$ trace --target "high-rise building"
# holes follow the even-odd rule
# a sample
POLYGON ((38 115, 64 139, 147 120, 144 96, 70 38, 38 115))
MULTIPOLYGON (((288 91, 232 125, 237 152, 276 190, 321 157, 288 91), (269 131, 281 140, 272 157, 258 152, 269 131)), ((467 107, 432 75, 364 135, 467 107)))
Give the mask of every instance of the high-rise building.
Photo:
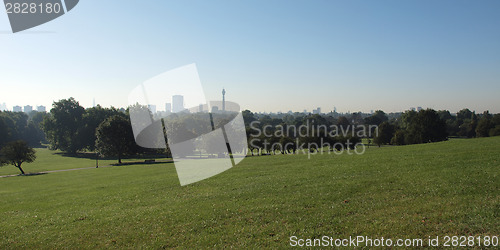
POLYGON ((22 112, 22 107, 17 105, 13 107, 13 112, 22 112))
POLYGON ((223 87, 222 94, 223 95, 222 102, 222 111, 225 111, 225 94, 226 92, 224 88, 223 87))
POLYGON ((148 109, 150 110, 153 115, 156 114, 156 105, 148 105, 148 109))
POLYGON ((176 95, 172 96, 172 112, 175 113, 180 112, 184 110, 184 99, 182 95, 176 95))
POLYGON ((1 105, 0 103, 0 111, 6 111, 7 109, 6 103, 2 103, 1 105))
POLYGON ((199 104, 199 111, 200 113, 204 111, 203 108, 203 104, 199 104))
POLYGON ((28 114, 32 112, 33 110, 33 106, 29 105, 25 105, 27 106, 24 106, 24 112, 28 114))
POLYGON ((46 107, 42 105, 38 106, 37 107, 37 111, 40 112, 46 112, 46 107))
POLYGON ((165 111, 168 113, 172 112, 172 107, 171 103, 165 103, 165 111))
POLYGON ((321 114, 321 109, 319 106, 317 109, 313 109, 313 114, 321 114))

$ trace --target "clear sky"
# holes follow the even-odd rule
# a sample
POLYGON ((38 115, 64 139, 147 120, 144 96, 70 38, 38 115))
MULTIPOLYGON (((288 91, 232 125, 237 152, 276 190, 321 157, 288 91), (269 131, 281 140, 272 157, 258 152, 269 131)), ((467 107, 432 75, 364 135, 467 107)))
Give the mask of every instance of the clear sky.
POLYGON ((387 112, 401 111, 418 106, 449 110, 455 112, 465 107, 481 112, 485 110, 500 113, 500 1, 425 0, 421 1, 332 1, 326 0, 296 1, 256 1, 252 0, 230 1, 154 1, 82 0, 72 11, 57 19, 27 31, 12 34, 5 11, 0 11, 0 103, 6 102, 9 108, 15 105, 51 105, 52 101, 73 96, 85 107, 91 106, 93 97, 102 106, 123 107, 127 105, 128 93, 137 85, 168 70, 195 62, 208 100, 220 100, 222 86, 227 90, 226 99, 240 103, 242 108, 254 111, 301 111, 321 107, 324 113, 336 107, 341 112, 369 111, 381 109, 387 112))

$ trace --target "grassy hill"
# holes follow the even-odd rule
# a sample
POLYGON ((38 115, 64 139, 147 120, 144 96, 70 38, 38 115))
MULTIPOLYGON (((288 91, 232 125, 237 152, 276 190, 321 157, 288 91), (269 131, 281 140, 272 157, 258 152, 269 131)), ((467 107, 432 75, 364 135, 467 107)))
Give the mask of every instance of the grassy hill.
MULTIPOLYGON (((173 164, 134 165, 53 173, 35 176, 0 178, 0 248, 27 248, 44 247, 48 248, 143 247, 287 247, 291 235, 303 238, 316 238, 326 235, 338 238, 361 235, 390 238, 425 238, 438 235, 498 235, 500 231, 500 137, 491 138, 455 140, 440 143, 394 147, 370 148, 364 155, 314 155, 309 161, 307 155, 286 155, 249 157, 236 167, 209 179, 181 188, 173 164)), ((58 169, 92 166, 91 159, 65 157, 46 151, 40 151, 38 163, 48 162, 38 169, 49 170, 52 163, 58 169)), ((32 173, 37 163, 25 166, 27 171, 32 173)))

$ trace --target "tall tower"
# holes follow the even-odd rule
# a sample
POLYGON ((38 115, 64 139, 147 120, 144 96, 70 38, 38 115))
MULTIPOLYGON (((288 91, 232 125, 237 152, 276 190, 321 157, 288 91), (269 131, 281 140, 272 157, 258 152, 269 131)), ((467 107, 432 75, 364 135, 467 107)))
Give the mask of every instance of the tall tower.
POLYGON ((225 111, 225 94, 226 92, 224 88, 223 87, 222 94, 223 95, 222 102, 222 111, 225 111))

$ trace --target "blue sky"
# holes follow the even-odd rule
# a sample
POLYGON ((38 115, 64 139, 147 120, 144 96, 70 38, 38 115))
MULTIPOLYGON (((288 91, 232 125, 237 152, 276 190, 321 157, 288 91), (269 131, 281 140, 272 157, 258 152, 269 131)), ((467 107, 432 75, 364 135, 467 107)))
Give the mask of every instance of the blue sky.
POLYGON ((332 110, 356 112, 381 109, 387 112, 401 111, 418 106, 457 111, 465 107, 481 112, 485 110, 500 112, 500 2, 495 1, 278 1, 102 1, 82 1, 71 11, 58 19, 24 32, 11 34, 6 12, 0 12, 0 103, 6 102, 9 107, 16 105, 51 105, 52 101, 73 96, 84 106, 91 106, 93 97, 103 106, 126 106, 128 93, 137 85, 168 70, 196 62, 208 100, 219 100, 222 87, 226 87, 228 100, 238 102, 243 108, 255 111, 301 111, 321 107, 323 112, 332 110))

